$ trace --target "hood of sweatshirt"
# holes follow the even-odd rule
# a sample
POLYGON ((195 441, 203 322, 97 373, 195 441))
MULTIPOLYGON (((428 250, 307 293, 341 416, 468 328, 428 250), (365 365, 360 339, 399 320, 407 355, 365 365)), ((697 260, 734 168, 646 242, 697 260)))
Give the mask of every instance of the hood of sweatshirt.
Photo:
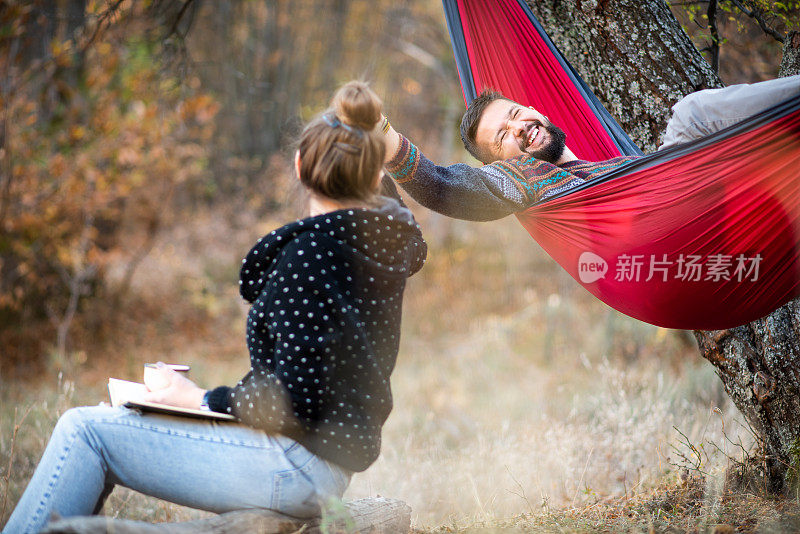
POLYGON ((379 276, 396 277, 408 277, 418 271, 423 265, 427 252, 427 246, 422 237, 421 232, 410 211, 394 199, 380 196, 379 206, 368 209, 343 209, 293 222, 271 232, 259 240, 244 259, 240 274, 240 293, 249 302, 255 301, 269 280, 269 275, 285 247, 297 239, 317 239, 325 246, 338 247, 362 268, 379 276))

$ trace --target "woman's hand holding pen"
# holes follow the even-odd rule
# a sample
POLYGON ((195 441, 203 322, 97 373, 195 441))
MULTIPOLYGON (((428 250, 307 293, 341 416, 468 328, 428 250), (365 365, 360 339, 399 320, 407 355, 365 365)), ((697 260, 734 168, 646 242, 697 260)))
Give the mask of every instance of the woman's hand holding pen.
POLYGON ((157 380, 152 381, 166 386, 146 392, 143 400, 151 402, 186 408, 199 409, 206 391, 180 373, 161 362, 157 362, 155 370, 157 380))

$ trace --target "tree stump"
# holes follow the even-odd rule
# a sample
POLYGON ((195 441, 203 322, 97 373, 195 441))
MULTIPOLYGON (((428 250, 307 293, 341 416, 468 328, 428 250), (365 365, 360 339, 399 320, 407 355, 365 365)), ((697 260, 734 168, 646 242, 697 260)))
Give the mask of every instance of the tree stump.
POLYGON ((405 534, 410 530, 411 508, 403 501, 379 497, 351 501, 344 504, 341 510, 334 510, 315 518, 299 519, 268 510, 234 511, 210 518, 178 523, 164 523, 154 524, 137 521, 113 519, 104 517, 76 517, 56 520, 45 527, 41 534, 200 534, 271 534, 296 532, 303 528, 303 533, 316 534, 326 532, 405 534))

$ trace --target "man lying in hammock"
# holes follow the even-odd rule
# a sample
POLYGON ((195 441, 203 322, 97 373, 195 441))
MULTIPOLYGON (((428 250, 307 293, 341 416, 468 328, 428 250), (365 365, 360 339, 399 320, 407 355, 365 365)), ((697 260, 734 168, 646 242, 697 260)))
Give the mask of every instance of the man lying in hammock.
MULTIPOLYGON (((479 221, 495 220, 525 209, 560 192, 574 188, 590 179, 615 169, 637 157, 623 156, 600 162, 582 161, 566 146, 566 134, 536 110, 510 100, 496 92, 485 92, 470 103, 461 123, 462 139, 468 151, 485 165, 477 168, 462 164, 439 166, 427 159, 414 144, 397 132, 385 121, 387 152, 386 171, 416 200, 425 207, 454 218, 479 221)), ((687 96, 676 104, 659 150, 713 133, 791 98, 800 97, 800 75, 748 85, 744 84, 701 91, 687 96)))

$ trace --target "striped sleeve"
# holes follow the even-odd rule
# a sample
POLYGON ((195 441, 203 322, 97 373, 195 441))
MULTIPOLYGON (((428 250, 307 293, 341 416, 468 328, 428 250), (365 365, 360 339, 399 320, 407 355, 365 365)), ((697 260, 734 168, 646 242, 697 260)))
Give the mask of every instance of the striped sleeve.
POLYGON ((518 168, 505 162, 498 162, 477 168, 462 164, 439 166, 424 156, 418 148, 406 138, 401 136, 401 144, 396 154, 386 165, 385 172, 419 203, 428 208, 448 216, 467 220, 482 221, 495 220, 525 209, 535 202, 535 197, 518 168))

